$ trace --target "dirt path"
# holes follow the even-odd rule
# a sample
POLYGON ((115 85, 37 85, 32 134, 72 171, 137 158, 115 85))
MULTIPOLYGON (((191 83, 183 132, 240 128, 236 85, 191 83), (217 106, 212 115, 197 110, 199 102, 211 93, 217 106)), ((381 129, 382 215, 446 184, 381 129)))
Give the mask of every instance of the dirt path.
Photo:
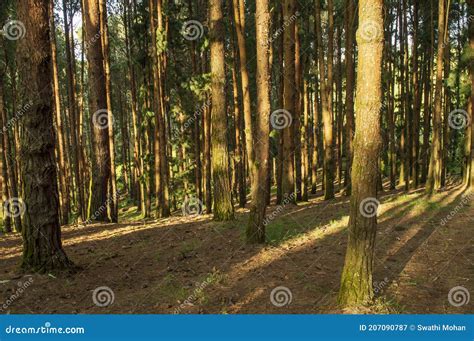
MULTIPOLYGON (((236 221, 228 223, 213 222, 210 216, 177 217, 156 221, 63 228, 64 246, 70 258, 84 269, 73 276, 36 275, 26 276, 17 272, 21 246, 20 237, 11 235, 0 237, 0 300, 8 303, 2 313, 278 313, 341 313, 336 303, 340 274, 345 254, 348 198, 339 197, 329 203, 317 198, 297 207, 270 207, 269 217, 275 218, 268 225, 269 244, 265 246, 248 246, 243 243, 242 232, 246 222, 246 212, 240 209, 236 221), (112 305, 101 307, 93 303, 93 292, 100 287, 109 287, 114 298, 112 305), (278 287, 278 293, 271 298, 271 291, 278 287), (285 303, 291 296, 291 303, 279 307, 280 303, 285 303)), ((375 283, 379 298, 376 305, 367 312, 432 313, 474 313, 474 297, 469 304, 455 307, 449 303, 448 294, 453 287, 462 286, 474 295, 474 215, 473 196, 467 201, 458 187, 427 200, 420 192, 404 196, 399 192, 389 192, 382 195, 377 240, 375 283), (455 212, 449 223, 443 221, 451 212, 455 212)))

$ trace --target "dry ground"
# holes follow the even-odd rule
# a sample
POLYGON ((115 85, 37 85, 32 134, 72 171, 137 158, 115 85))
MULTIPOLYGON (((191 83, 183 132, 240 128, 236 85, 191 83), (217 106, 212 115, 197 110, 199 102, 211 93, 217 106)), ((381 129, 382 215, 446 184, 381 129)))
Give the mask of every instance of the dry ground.
MULTIPOLYGON (((248 216, 246 210, 238 210, 235 221, 227 223, 213 222, 211 216, 177 217, 155 221, 130 221, 126 223, 62 228, 65 251, 82 270, 73 275, 37 274, 22 274, 18 270, 22 242, 18 235, 0 236, 0 302, 10 301, 3 313, 336 313, 343 312, 336 304, 338 285, 345 252, 348 216, 348 198, 340 197, 325 203, 319 196, 295 207, 286 206, 282 209, 272 205, 269 213, 277 209, 276 217, 268 226, 268 244, 264 246, 247 246, 241 237, 248 216), (114 303, 105 307, 95 306, 92 297, 95 288, 107 285, 114 293, 114 303), (271 290, 282 285, 291 291, 291 303, 282 307, 273 306, 270 299, 271 290), (32 282, 22 293, 11 299, 31 276, 32 282)), ((462 200, 466 193, 458 186, 428 199, 420 192, 405 194, 395 191, 382 194, 377 237, 375 285, 378 296, 376 305, 356 312, 387 313, 474 313, 474 299, 459 308, 449 304, 448 295, 451 288, 461 285, 474 294, 474 194, 469 200, 462 200), (445 224, 441 223, 451 212, 454 218, 445 224)))

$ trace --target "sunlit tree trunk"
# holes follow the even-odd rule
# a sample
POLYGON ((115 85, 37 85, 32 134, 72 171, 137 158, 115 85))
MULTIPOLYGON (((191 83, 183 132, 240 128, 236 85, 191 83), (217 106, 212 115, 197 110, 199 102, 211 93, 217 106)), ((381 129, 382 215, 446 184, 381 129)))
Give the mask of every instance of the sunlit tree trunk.
POLYGON ((378 160, 381 145, 380 126, 380 114, 382 94, 381 87, 383 44, 383 0, 359 0, 359 27, 357 35, 357 41, 359 49, 358 58, 357 89, 357 118, 354 145, 354 156, 352 168, 352 189, 350 211, 348 243, 344 267, 342 274, 339 301, 343 305, 354 305, 367 303, 373 299, 373 289, 372 278, 374 258, 374 250, 377 222, 376 214, 366 214, 377 211, 375 206, 372 212, 367 203, 376 205, 375 199, 377 194, 378 160), (373 29, 370 34, 367 30, 369 27, 373 29))
POLYGON ((79 167, 79 153, 77 131, 78 129, 77 124, 77 114, 75 80, 75 76, 73 68, 73 59, 75 57, 72 51, 70 30, 72 23, 71 19, 68 15, 68 6, 67 1, 63 0, 63 13, 65 34, 66 54, 66 64, 67 62, 66 71, 67 84, 68 104, 68 112, 70 131, 71 135, 70 138, 71 144, 70 149, 71 153, 72 169, 74 175, 77 197, 77 208, 81 218, 84 220, 85 216, 85 203, 83 195, 82 186, 83 185, 79 167))
POLYGON ((430 195, 441 188, 442 158, 442 147, 441 143, 442 135, 442 101, 443 71, 444 44, 445 24, 445 0, 439 0, 438 29, 438 46, 436 72, 436 84, 434 102, 433 125, 433 134, 431 148, 431 155, 426 188, 426 192, 430 195))
POLYGON ((329 25, 328 30, 327 63, 324 58, 322 34, 321 13, 321 5, 319 0, 316 0, 315 12, 316 18, 316 32, 318 48, 318 59, 321 91, 322 113, 324 144, 324 198, 327 200, 334 198, 334 148, 333 127, 332 108, 333 110, 332 96, 333 74, 333 41, 334 29, 333 6, 333 0, 328 0, 328 9, 329 25), (327 65, 327 75, 326 72, 325 65, 327 65))
POLYGON ((222 4, 222 0, 209 0, 210 36, 210 55, 212 100, 211 123, 212 128, 211 132, 212 148, 212 167, 214 203, 213 211, 215 220, 226 221, 234 218, 229 171, 229 162, 227 136, 226 101, 224 92, 225 86, 224 33, 224 26, 222 4))
POLYGON ((69 200, 69 187, 67 181, 67 177, 64 148, 65 149, 63 130, 63 123, 61 109, 59 82, 57 56, 56 33, 56 28, 54 20, 54 11, 53 0, 50 3, 50 30, 52 59, 53 79, 53 91, 55 115, 57 139, 58 163, 59 190, 60 198, 60 221, 62 225, 68 224, 70 203, 69 200))
POLYGON ((267 176, 269 169, 269 134, 270 130, 269 121, 269 117, 271 108, 270 101, 270 83, 269 60, 269 48, 268 44, 269 38, 270 21, 269 0, 261 0, 256 3, 256 13, 255 17, 256 27, 257 55, 257 69, 256 73, 257 93, 257 111, 255 135, 255 141, 260 141, 255 146, 255 153, 256 157, 259 161, 252 178, 252 200, 249 219, 246 232, 247 241, 253 243, 265 243, 265 226, 264 221, 267 201, 266 194, 266 188, 267 176))

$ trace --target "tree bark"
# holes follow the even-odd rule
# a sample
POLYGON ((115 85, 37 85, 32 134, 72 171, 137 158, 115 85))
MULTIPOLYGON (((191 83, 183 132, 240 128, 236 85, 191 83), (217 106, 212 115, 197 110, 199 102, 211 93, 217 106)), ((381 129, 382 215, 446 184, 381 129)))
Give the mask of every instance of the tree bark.
POLYGON ((227 136, 226 101, 224 92, 225 86, 224 33, 225 26, 224 26, 222 6, 222 0, 209 0, 210 32, 210 53, 212 104, 211 119, 212 159, 212 172, 214 184, 214 204, 213 211, 215 220, 222 221, 233 220, 234 214, 231 192, 231 186, 229 172, 229 162, 227 136))
MULTIPOLYGON (((283 3, 283 20, 287 23, 283 35, 283 52, 284 56, 283 73, 284 77, 283 84, 283 106, 286 111, 284 115, 290 115, 291 120, 287 123, 294 121, 295 107, 295 44, 294 40, 295 36, 295 24, 293 16, 295 15, 295 0, 285 0, 283 3)), ((294 122, 292 124, 286 124, 282 130, 282 199, 295 204, 295 182, 294 155, 295 151, 294 140, 294 122)))
POLYGON ((89 200, 88 217, 93 220, 105 222, 109 221, 107 211, 108 195, 108 186, 111 174, 110 169, 110 155, 108 125, 113 123, 108 121, 105 78, 104 61, 101 41, 100 36, 100 21, 99 0, 85 0, 84 3, 85 26, 86 40, 89 44, 87 50, 87 54, 89 77, 89 105, 91 116, 92 145, 93 149, 92 154, 92 170, 91 192, 89 200))
POLYGON ((380 126, 380 114, 382 94, 381 87, 381 72, 383 49, 383 0, 359 0, 359 28, 357 34, 357 40, 359 48, 357 83, 357 115, 356 130, 354 142, 354 157, 352 169, 352 190, 350 210, 349 231, 348 243, 339 296, 339 302, 343 305, 354 305, 368 303, 373 299, 373 290, 372 277, 374 257, 374 247, 377 223, 376 210, 376 203, 378 171, 378 159, 381 145, 380 126), (368 30, 369 26, 374 29, 368 30))
POLYGON ((55 140, 53 123, 52 62, 50 37, 49 32, 50 19, 49 14, 49 0, 26 0, 18 3, 18 11, 20 20, 24 23, 26 30, 25 38, 20 41, 20 55, 22 60, 23 82, 27 98, 31 99, 33 103, 22 118, 23 128, 29 132, 22 135, 21 143, 22 157, 22 169, 24 192, 24 203, 26 208, 23 218, 23 227, 22 235, 24 244, 22 262, 22 269, 43 272, 70 269, 73 265, 66 255, 62 247, 59 217, 59 206, 56 170, 54 152, 55 140))
POLYGON ((431 155, 426 186, 426 194, 432 194, 441 188, 442 158, 442 147, 441 143, 442 133, 442 101, 443 71, 444 44, 445 24, 445 0, 439 0, 438 29, 438 46, 436 72, 436 83, 434 103, 433 124, 433 134, 431 148, 431 155))
POLYGON ((333 77, 333 42, 334 28, 333 5, 333 0, 328 0, 328 15, 329 19, 328 36, 327 73, 326 75, 323 46, 321 16, 321 8, 320 1, 316 0, 315 12, 316 20, 316 33, 318 49, 318 59, 320 79, 321 89, 322 113, 324 144, 324 198, 327 200, 334 198, 334 147, 332 111, 333 107, 332 95, 333 77))
POLYGON ((109 44, 108 21, 107 9, 105 0, 100 0, 99 6, 100 16, 100 23, 103 52, 106 90, 106 97, 108 120, 108 137, 109 141, 108 141, 110 152, 110 188, 108 202, 109 202, 110 216, 112 222, 117 223, 118 221, 118 200, 119 196, 117 192, 117 183, 115 165, 115 142, 114 123, 112 103, 112 89, 110 71, 110 51, 109 44))
POLYGON ((69 198, 69 187, 67 181, 67 177, 64 148, 65 149, 63 130, 63 123, 61 109, 59 82, 57 57, 56 28, 54 18, 54 10, 53 1, 50 1, 50 26, 51 48, 52 58, 53 80, 53 89, 56 129, 57 134, 58 168, 60 203, 60 221, 62 225, 68 225, 70 204, 69 198))
POLYGON ((254 170, 255 172, 252 177, 252 203, 251 203, 249 220, 246 231, 247 241, 251 243, 265 243, 265 221, 264 223, 267 202, 266 191, 267 176, 269 169, 269 135, 270 131, 269 118, 271 108, 270 101, 270 83, 269 60, 269 47, 267 43, 269 39, 270 21, 269 0, 261 0, 256 2, 256 10, 255 21, 256 25, 257 57, 257 69, 256 73, 257 93, 257 111, 255 135, 255 140, 260 142, 255 147, 255 154, 258 161, 254 170))

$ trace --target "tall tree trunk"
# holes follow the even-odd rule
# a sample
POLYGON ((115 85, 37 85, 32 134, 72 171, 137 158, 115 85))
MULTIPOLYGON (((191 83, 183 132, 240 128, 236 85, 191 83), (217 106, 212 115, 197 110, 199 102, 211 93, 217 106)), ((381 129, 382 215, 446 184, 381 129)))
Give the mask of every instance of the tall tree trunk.
MULTIPOLYGON (((468 126, 471 130, 471 135, 470 133, 471 140, 470 163, 470 177, 469 182, 471 191, 474 191, 474 112, 474 59, 471 54, 469 62, 469 71, 471 87, 471 91, 469 101, 469 106, 468 110, 470 117, 470 127, 468 126)), ((469 47, 471 51, 474 51, 474 21, 470 19, 469 24, 469 47)), ((471 19, 474 14, 474 0, 468 0, 468 12, 471 19)))
POLYGON ((271 109, 270 100, 270 83, 269 60, 269 47, 267 43, 269 39, 270 21, 269 0, 261 0, 256 3, 256 12, 255 19, 256 25, 257 57, 257 69, 256 73, 257 89, 257 111, 255 135, 255 140, 260 142, 255 147, 255 154, 259 162, 252 177, 252 202, 250 210, 250 214, 246 232, 247 241, 253 243, 265 243, 265 223, 264 223, 267 200, 266 195, 266 189, 267 175, 269 168, 269 135, 270 131, 269 120, 269 114, 271 109))
MULTIPOLYGON (((170 168, 167 151, 166 122, 165 118, 167 109, 165 89, 166 89, 165 83, 166 75, 166 57, 162 52, 157 54, 158 60, 158 80, 160 104, 160 113, 158 116, 158 124, 159 134, 157 138, 159 138, 159 154, 161 161, 161 190, 162 188, 160 207, 160 217, 167 217, 170 215, 169 196, 170 168)), ((167 39, 166 32, 163 22, 163 18, 162 9, 163 9, 162 0, 156 0, 157 29, 164 38, 166 40, 167 39)))
POLYGON ((212 102, 211 120, 212 158, 212 172, 214 184, 214 206, 213 210, 215 220, 224 221, 234 219, 234 214, 231 192, 231 186, 229 174, 229 162, 227 136, 226 101, 224 92, 225 86, 224 33, 225 26, 224 26, 222 6, 222 0, 209 0, 210 32, 210 54, 212 102))
POLYGON ((333 74, 333 41, 334 29, 333 6, 333 0, 328 0, 328 15, 329 19, 328 36, 327 74, 327 80, 326 75, 322 35, 321 12, 321 7, 320 2, 316 0, 316 32, 318 48, 318 59, 320 79, 321 89, 322 113, 324 144, 324 198, 327 200, 334 198, 334 147, 332 111, 333 107, 332 98, 333 74))
POLYGON ((421 176, 420 183, 425 185, 428 175, 430 145, 429 137, 430 139, 431 121, 432 93, 431 78, 433 62, 434 40, 434 27, 433 0, 430 0, 430 40, 430 44, 428 52, 425 72, 424 91, 423 126, 423 142, 422 155, 421 176))
POLYGON ((88 215, 89 219, 106 222, 109 221, 107 212, 108 192, 108 186, 110 178, 110 157, 108 125, 113 123, 109 121, 107 110, 106 89, 105 79, 104 62, 101 40, 97 36, 100 31, 100 21, 99 0, 84 0, 85 27, 86 39, 90 43, 87 50, 87 54, 89 77, 89 105, 91 116, 92 146, 93 147, 92 160, 92 170, 91 192, 89 202, 88 215))
POLYGON ((66 61, 67 65, 66 68, 67 86, 69 123, 70 127, 71 155, 72 166, 76 188, 77 194, 77 209, 81 218, 85 221, 86 211, 85 202, 83 197, 82 184, 82 180, 79 167, 79 153, 77 131, 78 128, 76 123, 77 121, 76 100, 75 77, 73 69, 73 59, 75 57, 71 47, 70 28, 72 24, 72 20, 68 15, 68 8, 66 0, 63 0, 63 15, 65 27, 66 61))
POLYGON ((157 50, 158 43, 156 34, 157 30, 161 34, 163 28, 161 22, 161 0, 150 0, 150 25, 152 45, 153 81, 153 103, 155 115, 155 127, 157 131, 157 135, 154 140, 155 156, 155 193, 157 200, 158 217, 166 217, 170 215, 169 202, 169 193, 168 186, 169 181, 168 174, 168 163, 166 147, 166 132, 164 118, 164 102, 163 89, 161 75, 162 68, 160 54, 157 50))
MULTIPOLYGON (((9 203, 8 199, 10 198, 9 194, 8 185, 9 181, 7 167, 7 160, 8 156, 4 147, 5 143, 4 144, 5 139, 6 131, 3 132, 3 137, 0 141, 0 158, 1 166, 0 170, 1 174, 0 183, 1 181, 0 187, 2 199, 2 208, 6 208, 9 203)), ((6 122, 4 119, 6 116, 6 110, 4 101, 3 88, 3 74, 0 73, 0 122, 2 127, 6 127, 6 122)), ((3 228, 5 232, 11 232, 11 214, 5 214, 5 210, 3 210, 2 218, 3 222, 3 228)))
POLYGON ((373 288, 372 279, 374 256, 374 247, 377 223, 377 204, 376 200, 378 172, 378 159, 381 145, 380 126, 380 114, 382 94, 381 89, 381 72, 383 49, 383 18, 382 14, 383 0, 359 0, 359 30, 357 37, 359 49, 357 83, 357 115, 356 130, 354 142, 354 157, 352 169, 352 193, 351 198, 348 243, 339 296, 339 302, 344 305, 354 305, 367 303, 373 299, 373 288), (367 28, 375 28, 373 31, 367 28))
POLYGON ((284 0, 283 5, 283 18, 286 24, 283 35, 284 59, 283 78, 284 76, 283 87, 283 106, 285 111, 283 115, 288 115, 291 117, 285 117, 290 124, 284 124, 282 131, 282 199, 292 203, 296 202, 295 201, 294 193, 295 189, 295 181, 294 176, 295 172, 294 165, 294 122, 291 124, 296 109, 295 102, 295 44, 294 40, 295 36, 295 23, 293 17, 295 14, 295 0, 284 0))
POLYGON ((236 162, 235 166, 236 168, 237 182, 239 202, 239 207, 244 208, 246 204, 246 180, 244 162, 244 157, 243 153, 245 152, 243 149, 242 139, 243 119, 239 104, 239 98, 237 78, 236 69, 237 65, 236 60, 236 49, 234 46, 233 51, 233 55, 234 67, 232 68, 233 90, 233 102, 235 122, 235 130, 236 150, 235 154, 236 162))
POLYGON ((21 146, 25 212, 23 218, 23 250, 22 267, 27 270, 43 272, 71 268, 72 264, 62 248, 60 226, 58 213, 59 207, 57 181, 54 152, 55 140, 53 122, 53 105, 51 57, 51 48, 49 32, 50 19, 49 14, 49 0, 26 0, 18 3, 18 11, 20 20, 24 23, 26 30, 25 38, 21 40, 20 55, 22 60, 23 82, 27 98, 31 99, 33 103, 22 118, 23 128, 29 132, 22 135, 21 146))
POLYGON ((125 43, 127 52, 127 64, 130 81, 131 101, 132 122, 133 138, 134 179, 133 192, 138 202, 138 210, 143 211, 144 194, 143 173, 143 162, 141 150, 141 115, 138 109, 138 105, 136 83, 135 68, 133 64, 132 53, 130 42, 130 38, 131 16, 126 9, 130 7, 130 0, 128 0, 128 4, 124 8, 125 43))
POLYGON ((301 118, 303 97, 302 94, 303 67, 302 66, 301 53, 300 26, 297 20, 295 20, 295 39, 294 37, 295 45, 295 94, 294 99, 295 106, 293 127, 294 141, 294 158, 295 172, 296 200, 301 202, 302 196, 302 170, 301 141, 301 118))
MULTIPOLYGON (((12 153, 12 149, 10 141, 10 135, 8 129, 2 133, 3 139, 3 144, 6 166, 8 182, 7 183, 8 188, 9 196, 7 203, 6 211, 9 212, 13 211, 16 202, 23 200, 19 196, 17 184, 17 175, 15 171, 15 164, 14 162, 15 158, 12 153)), ((3 74, 0 74, 0 113, 2 116, 2 121, 5 122, 3 126, 12 126, 8 124, 8 118, 3 96, 4 95, 3 86, 4 83, 3 78, 3 74)), ((22 227, 21 216, 17 214, 13 214, 13 219, 16 232, 22 232, 22 227)))
POLYGON ((53 78, 53 91, 56 127, 57 135, 58 166, 60 209, 60 221, 62 225, 68 225, 70 204, 69 199, 69 188, 67 178, 65 155, 64 149, 65 149, 61 108, 58 70, 56 35, 56 28, 54 20, 54 10, 53 1, 50 1, 50 7, 49 11, 50 21, 50 31, 52 60, 53 78))
POLYGON ((444 41, 445 29, 445 0, 439 0, 438 29, 438 50, 436 70, 436 85, 434 103, 433 126, 433 135, 431 147, 431 155, 428 173, 428 177, 426 187, 426 191, 428 194, 432 194, 441 188, 442 158, 442 147, 441 143, 442 135, 442 98, 443 76, 444 41))
POLYGON ((345 23, 346 38, 345 41, 345 52, 346 74, 346 92, 345 96, 346 112, 346 160, 345 179, 344 177, 345 185, 345 193, 348 197, 351 193, 351 171, 353 155, 353 142, 355 126, 354 128, 354 88, 355 84, 354 52, 355 26, 355 7, 354 0, 346 0, 345 23))
POLYGON ((413 60, 412 62, 413 68, 412 72, 413 92, 413 107, 412 126, 411 147, 412 147, 411 154, 412 164, 410 186, 414 189, 418 188, 419 182, 419 130, 420 110, 421 104, 420 79, 418 69, 418 17, 418 5, 417 1, 414 1, 413 14, 413 47, 412 56, 413 60))
MULTIPOLYGON (((253 136, 253 126, 251 110, 250 90, 249 79, 246 44, 244 35, 245 29, 245 5, 244 0, 233 0, 234 20, 237 38, 239 55, 241 80, 244 117, 246 148, 247 158, 250 171, 250 176, 251 178, 255 172, 254 168, 255 166, 255 154, 253 136)), ((252 177, 250 181, 253 182, 252 177)))
POLYGON ((100 12, 100 18, 101 36, 103 51, 104 65, 106 89, 106 101, 107 105, 109 142, 108 140, 110 152, 110 180, 109 203, 111 222, 118 223, 118 202, 117 183, 115 165, 115 151, 114 124, 112 102, 112 89, 110 71, 110 51, 109 44, 108 21, 107 9, 105 0, 100 0, 99 8, 100 12))

